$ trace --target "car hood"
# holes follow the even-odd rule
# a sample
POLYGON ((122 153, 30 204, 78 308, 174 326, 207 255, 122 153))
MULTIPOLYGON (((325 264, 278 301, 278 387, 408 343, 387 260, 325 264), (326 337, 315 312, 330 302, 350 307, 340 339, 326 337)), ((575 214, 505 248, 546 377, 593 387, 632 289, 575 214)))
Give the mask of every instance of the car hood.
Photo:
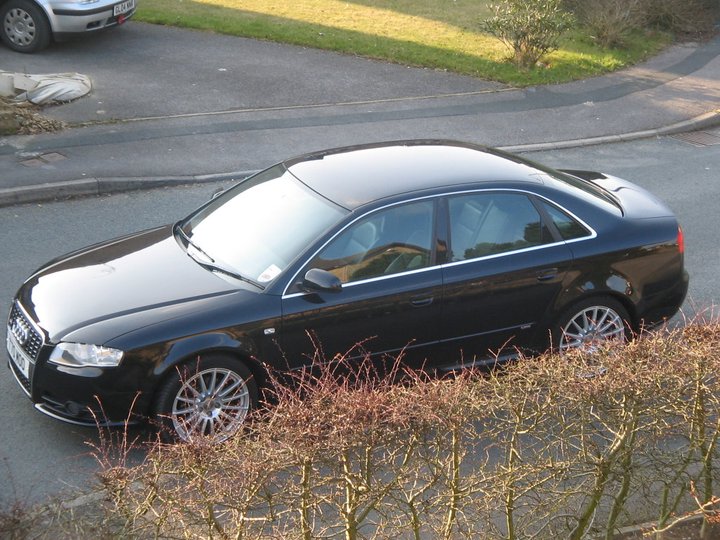
POLYGON ((19 293, 19 300, 35 317, 40 327, 46 331, 51 342, 74 340, 100 344, 144 324, 151 324, 176 317, 187 310, 189 304, 202 303, 212 297, 237 293, 244 285, 227 280, 197 264, 174 238, 171 225, 86 248, 55 260, 40 269, 26 281, 19 293), (102 332, 81 332, 84 328, 102 326, 102 332), (143 318, 136 314, 147 314, 143 318))

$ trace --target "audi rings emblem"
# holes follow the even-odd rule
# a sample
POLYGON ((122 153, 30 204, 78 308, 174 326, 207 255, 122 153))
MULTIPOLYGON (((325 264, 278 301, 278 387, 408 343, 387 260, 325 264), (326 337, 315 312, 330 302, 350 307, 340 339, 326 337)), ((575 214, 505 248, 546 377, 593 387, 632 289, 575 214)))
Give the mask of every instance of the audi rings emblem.
POLYGON ((27 326, 18 318, 16 318, 11 322, 10 330, 12 334, 21 346, 23 346, 27 343, 30 338, 30 332, 27 326))

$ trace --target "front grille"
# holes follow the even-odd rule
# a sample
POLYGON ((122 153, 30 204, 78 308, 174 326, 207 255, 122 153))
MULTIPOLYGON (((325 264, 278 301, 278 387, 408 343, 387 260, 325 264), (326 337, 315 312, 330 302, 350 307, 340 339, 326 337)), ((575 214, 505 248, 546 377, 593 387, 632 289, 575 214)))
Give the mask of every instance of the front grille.
POLYGON ((28 395, 30 395, 32 390, 31 389, 31 384, 29 380, 19 371, 12 361, 10 361, 9 364, 14 376, 21 385, 25 390, 28 395))
POLYGON ((8 332, 14 335, 18 344, 30 357, 33 361, 37 360, 41 348, 43 344, 43 337, 21 307, 16 301, 13 305, 8 322, 8 332))

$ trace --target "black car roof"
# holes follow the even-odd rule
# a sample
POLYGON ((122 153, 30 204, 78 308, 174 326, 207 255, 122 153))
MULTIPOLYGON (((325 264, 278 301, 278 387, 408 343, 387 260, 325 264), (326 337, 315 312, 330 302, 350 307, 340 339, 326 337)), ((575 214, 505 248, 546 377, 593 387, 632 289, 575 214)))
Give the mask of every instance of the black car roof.
POLYGON ((486 147, 446 140, 416 140, 381 143, 339 148, 305 155, 285 161, 284 164, 291 173, 312 189, 345 208, 353 209, 370 202, 400 194, 441 187, 496 181, 528 182, 537 183, 543 171, 518 157, 486 147))

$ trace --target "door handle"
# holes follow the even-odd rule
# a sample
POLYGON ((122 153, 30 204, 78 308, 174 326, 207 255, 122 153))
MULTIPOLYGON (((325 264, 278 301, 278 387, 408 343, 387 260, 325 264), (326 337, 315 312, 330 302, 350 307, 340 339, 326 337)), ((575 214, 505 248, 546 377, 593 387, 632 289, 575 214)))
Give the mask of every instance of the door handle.
POLYGON ((547 269, 541 270, 536 273, 537 281, 548 281, 556 277, 558 272, 558 268, 549 268, 547 269))
POLYGON ((412 306, 417 307, 423 307, 431 305, 434 299, 431 295, 430 297, 416 297, 411 299, 410 302, 412 306))

